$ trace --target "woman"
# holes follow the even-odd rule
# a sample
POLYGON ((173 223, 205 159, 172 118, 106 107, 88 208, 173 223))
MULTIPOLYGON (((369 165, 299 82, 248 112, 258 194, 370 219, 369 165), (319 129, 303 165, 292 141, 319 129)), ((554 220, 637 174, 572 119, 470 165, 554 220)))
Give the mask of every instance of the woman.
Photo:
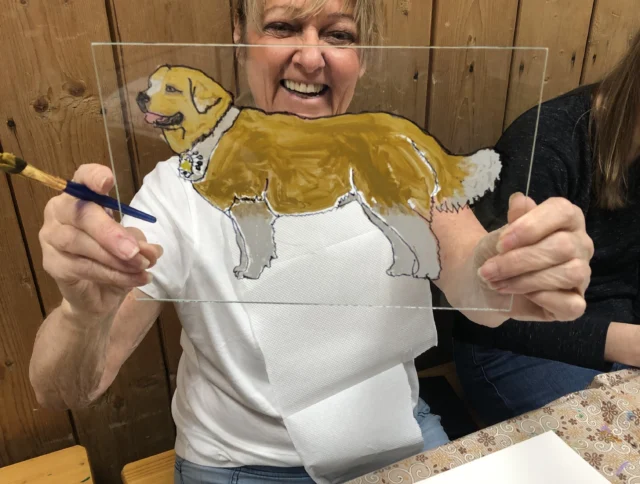
MULTIPOLYGON (((111 385, 119 369, 161 313, 162 302, 138 302, 138 297, 177 297, 185 286, 195 286, 196 271, 216 287, 224 276, 216 264, 216 245, 202 238, 206 232, 214 237, 218 214, 211 211, 196 221, 182 212, 176 217, 175 205, 190 209, 201 202, 178 181, 175 158, 159 165, 146 179, 133 204, 158 216, 158 223, 134 228, 135 221, 127 220, 125 229, 94 205, 80 203, 68 196, 55 197, 47 206, 41 236, 45 269, 56 279, 64 298, 60 306, 44 321, 36 340, 30 370, 31 380, 40 404, 61 408, 85 406, 96 399, 111 385), (197 247, 207 247, 210 258, 192 262, 200 253, 197 247)), ((229 480, 272 482, 311 480, 282 420, 270 403, 270 384, 244 310, 221 305, 204 310, 202 305, 176 304, 183 327, 183 350, 172 409, 177 428, 176 482, 221 482, 229 480)), ((511 201, 509 227, 487 235, 468 208, 456 214, 434 213, 432 227, 441 243, 442 273, 437 283, 451 303, 459 307, 504 307, 511 294, 499 294, 487 287, 486 281, 512 280, 516 295, 511 313, 479 312, 467 314, 478 324, 499 326, 508 316, 535 320, 574 319, 584 312, 584 293, 589 281, 588 264, 592 249, 590 239, 585 235, 583 215, 565 200, 549 200, 536 207, 520 194, 511 201), (573 267, 580 277, 566 277, 566 267, 573 267)), ((381 2, 328 0, 244 0, 239 3, 234 35, 235 42, 289 46, 285 49, 247 48, 243 54, 253 98, 260 109, 316 117, 345 113, 363 69, 359 54, 348 46, 374 43, 380 31, 381 2), (323 49, 290 47, 304 44, 341 47, 323 49), (317 86, 321 86, 320 95, 306 95, 317 86)), ((399 380, 410 381, 414 415, 422 430, 425 448, 445 443, 446 437, 424 403, 417 400, 417 373, 411 364, 399 380)), ((76 179, 105 194, 113 187, 113 175, 104 166, 84 165, 77 170, 76 179)), ((352 464, 363 472, 379 468, 382 461, 371 455, 366 461, 352 464)), ((288 318, 292 309, 280 309, 275 318, 288 318)), ((357 402, 362 409, 371 402, 357 402)))
MULTIPOLYGON (((576 204, 585 213, 587 232, 595 243, 595 254, 591 262, 592 278, 586 297, 588 304, 586 313, 573 324, 538 324, 533 322, 511 321, 494 330, 478 327, 459 315, 455 328, 455 361, 460 380, 475 409, 486 424, 493 424, 540 407, 564 395, 586 388, 599 372, 621 369, 621 364, 640 366, 640 327, 635 325, 639 320, 640 218, 639 169, 640 139, 640 31, 619 64, 599 84, 582 87, 542 105, 529 195, 536 201, 561 196, 576 204)), ((525 186, 528 175, 530 152, 536 109, 524 114, 509 127, 496 147, 504 161, 500 187, 476 206, 475 213, 488 230, 498 227, 507 210, 508 196, 515 187, 525 186)))

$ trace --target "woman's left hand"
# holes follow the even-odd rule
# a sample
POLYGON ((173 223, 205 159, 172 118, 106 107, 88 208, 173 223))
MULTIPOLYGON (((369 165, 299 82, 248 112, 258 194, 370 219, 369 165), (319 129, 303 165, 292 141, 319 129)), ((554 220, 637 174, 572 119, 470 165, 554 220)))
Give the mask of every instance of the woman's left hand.
POLYGON ((581 316, 586 309, 585 292, 590 282, 591 270, 589 264, 594 252, 593 242, 586 232, 585 219, 581 210, 564 198, 552 198, 538 205, 530 198, 519 193, 512 196, 509 203, 508 225, 486 236, 477 246, 474 257, 478 275, 489 307, 507 295, 514 295, 512 310, 507 314, 509 318, 532 321, 571 321, 581 316))

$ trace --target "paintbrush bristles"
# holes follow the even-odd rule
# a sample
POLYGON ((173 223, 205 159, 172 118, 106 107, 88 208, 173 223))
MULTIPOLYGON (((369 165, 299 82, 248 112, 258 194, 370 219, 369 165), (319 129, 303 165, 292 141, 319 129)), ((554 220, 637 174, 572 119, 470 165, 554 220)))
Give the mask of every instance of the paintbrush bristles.
POLYGON ((66 181, 57 177, 48 174, 29 165, 23 160, 10 153, 0 153, 0 170, 10 174, 17 174, 37 181, 53 189, 61 191, 65 189, 67 185, 66 181))
POLYGON ((22 172, 21 175, 40 182, 47 186, 56 190, 62 191, 67 187, 67 182, 62 179, 46 173, 39 170, 28 164, 22 172))
POLYGON ((27 165, 27 163, 23 160, 10 153, 0 153, 0 169, 5 172, 11 174, 18 174, 22 172, 27 165))

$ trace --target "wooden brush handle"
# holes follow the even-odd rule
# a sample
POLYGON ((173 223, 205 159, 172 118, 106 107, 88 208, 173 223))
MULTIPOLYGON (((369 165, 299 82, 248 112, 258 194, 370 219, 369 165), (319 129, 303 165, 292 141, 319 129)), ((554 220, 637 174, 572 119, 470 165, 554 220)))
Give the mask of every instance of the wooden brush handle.
POLYGON ((19 174, 28 178, 33 179, 42 183, 47 186, 56 190, 62 191, 67 187, 67 182, 64 180, 55 176, 48 174, 37 169, 30 165, 27 165, 23 171, 19 174))

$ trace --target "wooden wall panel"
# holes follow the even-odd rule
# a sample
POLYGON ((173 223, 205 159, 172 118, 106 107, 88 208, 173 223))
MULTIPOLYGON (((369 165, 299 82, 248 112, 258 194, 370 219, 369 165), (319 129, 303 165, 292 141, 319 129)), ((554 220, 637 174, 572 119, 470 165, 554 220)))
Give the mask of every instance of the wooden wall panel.
POLYGON ((582 82, 588 84, 599 81, 601 77, 613 68, 628 48, 629 42, 640 28, 640 2, 636 0, 596 0, 592 24, 583 71, 582 82))
MULTIPOLYGON (((435 50, 432 55, 431 87, 430 85, 427 127, 450 151, 464 153, 486 146, 495 144, 501 134, 506 103, 512 51, 455 49, 457 50, 435 50)), ((433 33, 433 46, 513 46, 518 0, 436 0, 433 33)))
MULTIPOLYGON (((160 161, 167 160, 172 154, 165 142, 160 139, 156 130, 148 127, 135 103, 137 92, 146 88, 148 76, 159 64, 170 63, 183 64, 202 69, 234 91, 236 82, 232 48, 201 48, 130 47, 117 47, 120 79, 124 86, 122 94, 124 100, 135 166, 139 174, 139 182, 160 161)), ((228 0, 192 0, 177 2, 173 0, 160 0, 141 2, 131 2, 127 0, 110 0, 116 42, 224 43, 232 43, 231 12, 228 0)), ((174 309, 169 305, 159 317, 166 361, 172 393, 175 388, 175 380, 181 351, 180 342, 181 327, 174 309)))
MULTIPOLYGON (((518 19, 515 45, 519 47, 545 47, 549 49, 543 100, 548 100, 579 86, 594 0, 521 0, 518 19)), ((528 51, 520 50, 514 52, 505 121, 506 128, 515 118, 538 103, 545 57, 545 51, 528 51)))
MULTIPOLYGON (((3 87, 0 91, 0 114, 5 121, 0 124, 0 135, 5 149, 15 152, 34 164, 60 176, 71 177, 77 166, 90 162, 109 164, 109 159, 89 42, 109 40, 110 36, 105 6, 103 0, 31 0, 22 2, 7 2, 1 11, 3 43, 0 59, 6 74, 2 76, 3 87)), ((97 482, 117 482, 122 465, 146 452, 158 451, 171 447, 174 438, 168 405, 168 390, 158 334, 154 331, 141 345, 123 369, 109 392, 109 396, 90 409, 73 413, 80 444, 87 447, 95 472, 97 482)), ((45 310, 49 312, 59 304, 60 298, 55 285, 43 270, 38 239, 45 204, 54 192, 22 179, 15 179, 15 193, 45 310)), ((122 197, 129 198, 134 190, 129 158, 120 156, 115 159, 122 197)), ((126 146, 125 137, 113 140, 116 149, 126 146)), ((116 86, 116 78, 105 79, 107 85, 116 86)))
MULTIPOLYGON (((371 50, 372 60, 367 73, 360 84, 349 111, 354 112, 380 110, 404 116, 423 127, 426 115, 429 61, 431 51, 427 49, 404 50, 400 49, 378 50, 371 50)), ((415 46, 426 47, 430 45, 432 17, 432 0, 411 1, 401 0, 391 0, 385 3, 385 18, 384 43, 388 46, 415 46)))
POLYGON ((68 412, 51 411, 38 408, 34 393, 28 380, 29 363, 35 336, 43 316, 40 307, 37 293, 6 176, 0 174, 0 271, 0 467, 70 446, 75 443, 68 412))

